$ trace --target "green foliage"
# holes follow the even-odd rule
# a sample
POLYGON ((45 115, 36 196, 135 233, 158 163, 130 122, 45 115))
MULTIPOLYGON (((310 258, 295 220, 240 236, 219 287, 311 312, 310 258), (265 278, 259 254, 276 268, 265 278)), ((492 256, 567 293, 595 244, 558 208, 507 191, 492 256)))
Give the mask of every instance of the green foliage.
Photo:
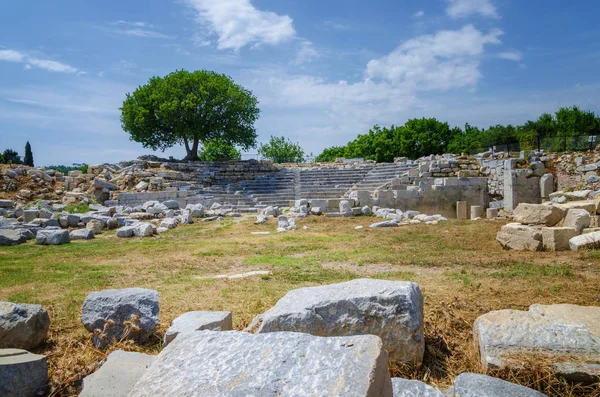
POLYGON ((343 158, 345 149, 344 147, 335 146, 333 147, 327 148, 323 150, 323 151, 320 155, 316 157, 315 161, 318 162, 333 162, 338 158, 343 158))
POLYGON ((23 164, 32 167, 34 167, 34 163, 32 150, 29 141, 27 141, 25 147, 25 154, 23 162, 23 164))
POLYGON ((4 157, 2 153, 0 153, 0 164, 6 164, 4 157))
POLYGON ((214 139, 204 143, 199 153, 199 157, 201 161, 218 161, 241 160, 241 153, 232 145, 220 139, 214 139))
POLYGON ((448 152, 459 154, 462 153, 468 153, 481 147, 481 142, 484 135, 484 131, 476 127, 473 127, 466 123, 464 131, 456 127, 453 131, 451 142, 448 146, 448 152))
POLYGON ((22 164, 17 152, 11 149, 6 149, 3 153, 2 155, 4 164, 22 164))
POLYGON ((298 163, 304 161, 304 152, 298 143, 294 143, 283 137, 277 137, 271 136, 269 142, 266 144, 260 144, 258 152, 261 156, 276 163, 298 163))
POLYGON ((234 83, 232 79, 222 74, 204 70, 191 72, 180 70, 163 77, 152 77, 146 85, 138 87, 133 93, 127 95, 122 107, 121 123, 124 130, 130 134, 130 140, 142 143, 144 147, 156 150, 164 150, 177 144, 184 144, 187 152, 186 160, 198 160, 199 143, 219 139, 231 145, 236 145, 246 149, 256 146, 256 133, 254 125, 259 116, 258 100, 250 91, 234 83))
POLYGON ((79 203, 77 204, 71 204, 66 206, 64 210, 69 213, 72 214, 77 214, 86 213, 90 211, 90 209, 89 204, 79 203))
POLYGON ((88 169, 88 165, 84 163, 82 164, 76 163, 71 166, 59 165, 52 165, 44 168, 49 169, 53 169, 65 175, 67 175, 69 171, 80 170, 83 174, 87 174, 88 169))

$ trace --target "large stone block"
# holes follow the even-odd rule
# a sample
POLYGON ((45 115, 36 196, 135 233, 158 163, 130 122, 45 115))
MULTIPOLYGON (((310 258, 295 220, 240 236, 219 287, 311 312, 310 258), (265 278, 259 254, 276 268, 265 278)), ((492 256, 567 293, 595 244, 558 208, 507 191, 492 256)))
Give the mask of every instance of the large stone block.
POLYGON ((181 333, 191 332, 204 330, 219 331, 233 330, 231 312, 192 311, 194 312, 187 312, 173 320, 171 325, 164 335, 164 339, 163 346, 167 346, 171 342, 181 333))
POLYGON ((83 379, 83 389, 78 397, 127 397, 130 392, 136 383, 142 376, 152 361, 154 357, 146 354, 118 350, 112 352, 107 358, 103 365, 97 371, 83 379))
POLYGON ((504 249, 538 251, 543 247, 542 240, 542 234, 540 229, 518 223, 511 223, 506 225, 502 226, 501 231, 497 233, 497 240, 504 249))
POLYGON ((542 225, 550 227, 559 223, 566 215, 566 211, 558 206, 542 204, 532 204, 520 203, 513 213, 514 220, 515 222, 527 225, 542 225))
POLYGON ((163 396, 182 397, 219 396, 223 397, 254 396, 308 396, 312 395, 358 397, 392 397, 392 387, 387 365, 387 355, 378 337, 370 335, 324 338, 301 333, 283 332, 255 335, 249 333, 233 331, 220 332, 200 331, 181 335, 165 348, 134 387, 128 397, 148 397, 163 396))
POLYGON ((599 248, 600 248, 600 232, 593 232, 589 233, 586 233, 579 236, 575 236, 569 240, 569 245, 572 250, 599 248))
POLYGON ((591 221, 591 217, 589 212, 583 209, 569 209, 565 218, 563 226, 573 228, 580 234, 583 229, 589 227, 591 221))
POLYGON ((529 359, 534 362, 542 357, 560 374, 578 380, 599 381, 600 375, 600 307, 588 307, 566 304, 544 306, 546 305, 531 305, 529 311, 507 310, 494 311, 481 316, 474 322, 474 336, 479 345, 481 361, 486 369, 507 367, 517 370, 529 359))
POLYGON ((554 178, 552 174, 544 174, 540 179, 540 193, 541 197, 545 199, 549 199, 550 195, 550 194, 554 192, 554 178))
POLYGON ((574 228, 570 227, 543 227, 542 230, 542 240, 544 248, 551 251, 562 251, 570 249, 569 243, 570 239, 578 235, 578 231, 574 228))
POLYGON ((27 242, 27 237, 19 230, 4 229, 0 229, 0 246, 10 246, 17 245, 27 242))
POLYGON ((70 235, 68 230, 39 230, 36 235, 36 244, 41 245, 56 245, 65 244, 70 242, 70 235))
POLYGON ((39 305, 31 304, 18 304, 0 301, 0 348, 7 348, 24 349, 28 350, 36 348, 45 341, 50 323, 48 312, 39 305))
POLYGON ((367 279, 358 279, 343 283, 292 290, 279 300, 276 305, 264 314, 258 333, 285 331, 303 332, 319 336, 330 336, 370 334, 380 336, 391 360, 415 364, 421 363, 424 351, 423 318, 423 297, 417 283, 367 279))
POLYGON ((394 397, 445 397, 442 393, 434 388, 422 382, 414 380, 410 380, 401 378, 392 378, 392 382, 393 394, 394 397))
POLYGON ((87 229, 80 229, 74 230, 70 232, 70 237, 71 241, 78 240, 89 240, 94 238, 94 233, 93 231, 86 228, 87 229))
POLYGON ((449 395, 452 397, 546 397, 546 395, 532 389, 500 379, 485 375, 472 373, 463 373, 455 378, 453 394, 449 395))
POLYGON ((127 289, 111 289, 89 293, 82 307, 82 322, 87 330, 94 333, 93 340, 95 345, 101 347, 119 340, 125 336, 142 344, 154 331, 158 323, 159 306, 158 301, 158 292, 153 290, 138 288, 129 288, 127 289))
POLYGON ((48 389, 48 369, 45 356, 30 353, 24 350, 16 349, 0 349, 0 396, 13 397, 22 397, 45 396, 48 389))

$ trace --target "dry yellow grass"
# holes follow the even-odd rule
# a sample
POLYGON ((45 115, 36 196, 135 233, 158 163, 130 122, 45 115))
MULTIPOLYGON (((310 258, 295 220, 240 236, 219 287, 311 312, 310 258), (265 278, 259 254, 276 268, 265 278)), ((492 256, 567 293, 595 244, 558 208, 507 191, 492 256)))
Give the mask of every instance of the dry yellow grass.
MULTIPOLYGON (((494 239, 502 223, 492 221, 470 222, 451 221, 438 225, 414 225, 392 229, 354 230, 355 225, 368 226, 372 218, 339 219, 313 217, 298 221, 299 230, 282 234, 250 235, 252 231, 274 231, 276 224, 255 225, 249 220, 212 223, 201 222, 149 239, 117 239, 111 231, 90 242, 75 242, 65 246, 41 247, 30 244, 0 248, 0 299, 17 302, 40 303, 49 310, 52 320, 48 342, 36 351, 48 355, 54 395, 77 395, 82 379, 111 351, 118 348, 154 354, 160 352, 162 335, 174 318, 189 310, 227 310, 232 312, 236 330, 246 327, 254 316, 268 309, 289 290, 305 286, 345 281, 357 277, 371 277, 418 282, 425 296, 426 350, 424 365, 418 369, 391 367, 392 373, 425 381, 442 389, 450 385, 454 376, 465 371, 482 372, 471 334, 473 320, 488 311, 509 308, 522 310, 534 303, 570 303, 584 305, 600 305, 600 252, 504 252, 494 239), (142 347, 127 342, 100 352, 92 346, 90 336, 80 323, 80 308, 88 292, 108 288, 135 287, 153 288, 160 292, 160 326, 153 338, 142 347), (246 272, 253 270, 271 270, 274 275, 234 280, 214 280, 210 276, 246 272)), ((499 375, 556 396, 569 395, 600 396, 600 386, 583 387, 564 383, 540 367, 514 374, 504 373, 499 375)))

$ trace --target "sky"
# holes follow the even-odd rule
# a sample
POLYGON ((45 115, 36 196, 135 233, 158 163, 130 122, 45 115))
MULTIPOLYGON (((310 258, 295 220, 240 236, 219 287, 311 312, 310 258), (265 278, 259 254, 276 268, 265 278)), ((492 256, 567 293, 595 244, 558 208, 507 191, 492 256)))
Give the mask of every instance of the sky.
MULTIPOLYGON (((316 156, 325 147, 344 144, 376 125, 399 125, 414 117, 433 117, 462 127, 466 122, 482 127, 498 124, 519 124, 564 106, 576 105, 600 114, 600 27, 597 23, 600 3, 596 0, 244 0, 140 0, 91 2, 78 0, 44 1, 0 1, 0 150, 11 147, 23 155, 26 140, 31 143, 37 165, 117 162, 153 152, 132 141, 120 127, 120 108, 126 94, 146 83, 151 76, 163 76, 177 69, 207 69, 226 74, 258 96, 261 116, 256 125, 259 142, 266 142, 271 135, 288 137, 316 156)), ((186 152, 181 146, 154 154, 182 158, 186 152)), ((256 157, 256 149, 251 149, 244 158, 256 157)))

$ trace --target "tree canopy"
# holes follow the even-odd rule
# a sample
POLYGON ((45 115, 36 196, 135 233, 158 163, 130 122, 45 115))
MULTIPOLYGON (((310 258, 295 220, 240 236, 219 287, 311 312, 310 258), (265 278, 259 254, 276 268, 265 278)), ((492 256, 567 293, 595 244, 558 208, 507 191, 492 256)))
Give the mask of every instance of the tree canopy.
POLYGON ((284 137, 277 137, 271 136, 269 142, 265 144, 260 144, 258 152, 261 156, 276 163, 296 163, 303 162, 305 154, 303 150, 298 143, 294 143, 284 137))
POLYGON ((34 162, 32 150, 29 141, 27 141, 25 147, 25 154, 23 162, 26 165, 32 167, 34 166, 34 162))
POLYGON ((3 159, 3 163, 8 164, 22 164, 18 154, 15 150, 10 149, 6 149, 2 154, 3 159))
POLYGON ((252 92, 234 83, 232 79, 222 74, 204 70, 191 72, 180 70, 163 77, 152 77, 147 84, 139 87, 131 94, 127 94, 121 109, 122 113, 121 118, 122 128, 130 134, 130 140, 142 143, 144 147, 163 151, 177 144, 184 144, 187 153, 186 160, 199 160, 198 151, 200 143, 205 143, 217 139, 230 145, 237 145, 245 150, 256 145, 256 133, 254 125, 259 116, 258 101, 252 92))
POLYGON ((241 153, 232 145, 227 143, 220 139, 213 139, 204 143, 201 148, 199 153, 199 157, 201 161, 220 161, 241 160, 241 153))
POLYGON ((315 159, 320 162, 333 161, 337 158, 363 158, 380 162, 391 162, 396 157, 406 157, 414 159, 430 154, 474 152, 487 150, 491 147, 502 146, 525 149, 543 149, 551 151, 580 150, 589 148, 588 135, 600 135, 600 118, 592 112, 573 107, 559 109, 555 114, 544 113, 536 121, 528 121, 520 126, 495 124, 486 129, 473 126, 467 123, 463 129, 456 127, 451 128, 447 123, 431 118, 411 119, 401 126, 381 127, 376 125, 366 134, 360 134, 346 145, 327 148, 315 159))

